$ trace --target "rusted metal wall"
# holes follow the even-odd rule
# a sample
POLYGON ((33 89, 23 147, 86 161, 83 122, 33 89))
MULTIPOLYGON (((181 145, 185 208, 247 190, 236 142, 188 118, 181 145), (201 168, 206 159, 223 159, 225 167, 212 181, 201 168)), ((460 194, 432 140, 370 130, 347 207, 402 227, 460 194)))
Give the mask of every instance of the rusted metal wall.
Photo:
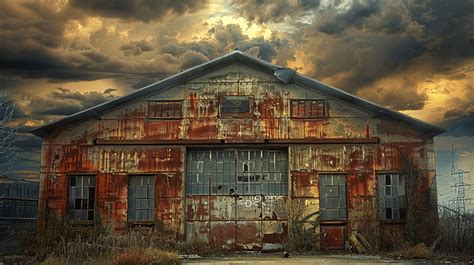
MULTIPOLYGON (((156 220, 175 230, 181 238, 209 240, 208 235, 215 235, 212 241, 221 246, 228 245, 227 238, 233 237, 237 243, 247 245, 279 242, 270 235, 288 234, 288 227, 298 220, 307 226, 314 224, 319 212, 319 173, 342 173, 347 175, 347 222, 331 223, 328 229, 336 235, 358 232, 376 245, 388 237, 382 235, 399 232, 404 223, 388 224, 381 222, 378 215, 376 172, 404 172, 406 159, 412 162, 425 180, 417 189, 428 193, 428 201, 436 200, 433 182, 435 175, 433 143, 431 138, 407 127, 321 93, 292 84, 284 84, 272 75, 237 63, 178 86, 157 93, 153 97, 145 98, 91 120, 61 130, 43 139, 41 173, 40 212, 40 229, 48 223, 47 216, 56 215, 62 218, 66 216, 68 192, 68 174, 88 173, 96 175, 96 206, 100 221, 119 230, 127 227, 128 174, 156 173, 156 220), (194 196, 191 200, 184 198, 184 182, 187 145, 197 143, 217 149, 233 144, 233 148, 247 147, 253 143, 264 145, 267 140, 275 146, 288 149, 289 179, 288 196, 274 198, 282 219, 274 220, 274 216, 262 216, 273 221, 262 223, 251 218, 255 211, 242 211, 242 217, 236 222, 240 232, 234 232, 236 223, 220 205, 226 205, 227 209, 243 207, 229 197, 194 196), (290 99, 325 99, 329 114, 329 118, 313 119, 296 119, 290 117, 289 105, 290 99), (245 118, 219 118, 219 98, 224 95, 248 95, 253 97, 251 116, 245 118), (183 119, 147 119, 148 100, 183 100, 183 119)), ((259 198, 247 198, 251 202, 259 198)))

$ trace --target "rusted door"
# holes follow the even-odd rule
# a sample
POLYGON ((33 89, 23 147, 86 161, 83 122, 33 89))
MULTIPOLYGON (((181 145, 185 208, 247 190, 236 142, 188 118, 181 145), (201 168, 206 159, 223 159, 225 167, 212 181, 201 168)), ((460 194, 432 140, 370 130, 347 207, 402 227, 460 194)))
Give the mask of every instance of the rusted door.
POLYGON ((344 249, 345 237, 345 226, 323 226, 322 224, 321 229, 322 234, 321 243, 321 247, 324 249, 344 249))
POLYGON ((279 247, 287 231, 287 224, 286 201, 288 190, 288 162, 286 150, 260 150, 224 149, 222 150, 189 150, 187 154, 186 175, 186 233, 188 241, 198 240, 207 242, 217 247, 246 250, 265 250, 279 247))

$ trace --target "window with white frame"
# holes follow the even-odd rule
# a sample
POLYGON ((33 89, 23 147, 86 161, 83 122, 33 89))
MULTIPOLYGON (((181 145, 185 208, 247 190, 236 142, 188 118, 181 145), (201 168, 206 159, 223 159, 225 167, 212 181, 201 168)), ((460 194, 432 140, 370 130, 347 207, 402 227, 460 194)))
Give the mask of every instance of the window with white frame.
POLYGON ((77 175, 75 176, 69 176, 68 203, 68 214, 70 220, 89 221, 94 221, 95 197, 95 176, 88 175, 77 175))
POLYGON ((135 222, 150 222, 154 221, 155 207, 155 187, 156 177, 153 175, 133 175, 129 177, 128 204, 128 221, 135 222))
POLYGON ((401 174, 378 174, 379 192, 379 199, 380 215, 381 219, 387 220, 398 219, 406 219, 406 195, 405 176, 401 174))

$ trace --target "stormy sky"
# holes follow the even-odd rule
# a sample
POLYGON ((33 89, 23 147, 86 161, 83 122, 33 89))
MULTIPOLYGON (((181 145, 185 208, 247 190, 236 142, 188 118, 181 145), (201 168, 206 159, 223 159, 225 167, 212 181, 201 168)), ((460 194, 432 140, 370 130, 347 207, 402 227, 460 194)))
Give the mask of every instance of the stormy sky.
POLYGON ((20 158, 10 175, 19 178, 38 175, 39 166, 40 139, 27 133, 31 128, 120 96, 179 71, 228 53, 237 48, 274 63, 289 67, 331 85, 390 108, 446 128, 448 132, 436 138, 436 144, 440 194, 443 200, 453 196, 450 190, 451 144, 456 149, 455 158, 457 167, 474 172, 474 0, 343 1, 291 0, 185 0, 179 1, 159 0, 89 0, 19 1, 0 1, 0 89, 6 90, 9 100, 17 107, 11 126, 19 127, 20 139, 14 144, 20 158))

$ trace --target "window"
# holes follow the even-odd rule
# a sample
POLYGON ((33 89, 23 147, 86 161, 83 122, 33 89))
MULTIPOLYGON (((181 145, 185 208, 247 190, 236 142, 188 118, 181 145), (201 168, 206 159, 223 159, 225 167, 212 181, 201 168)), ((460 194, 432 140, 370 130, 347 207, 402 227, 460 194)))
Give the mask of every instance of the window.
POLYGON ((380 213, 381 219, 389 220, 394 219, 406 219, 406 207, 405 184, 405 179, 404 175, 398 174, 378 174, 379 192, 379 197, 380 213))
POLYGON ((187 153, 186 195, 284 195, 288 195, 288 163, 287 152, 280 150, 192 150, 187 153))
POLYGON ((238 117, 244 116, 245 117, 250 115, 251 111, 250 101, 250 97, 248 96, 223 96, 220 100, 220 112, 221 116, 238 117))
POLYGON ((95 176, 69 176, 69 190, 68 201, 69 219, 74 220, 87 220, 94 221, 95 197, 95 176))
POLYGON ((346 179, 345 175, 340 175, 329 174, 325 175, 320 175, 320 216, 321 220, 347 220, 346 205, 346 179))
POLYGON ((155 207, 155 185, 156 177, 154 176, 147 175, 143 176, 130 176, 129 179, 128 202, 128 221, 150 221, 148 222, 154 221, 155 207))
POLYGON ((291 116, 295 118, 320 118, 327 117, 327 113, 324 100, 308 100, 304 99, 306 100, 291 100, 291 116))
POLYGON ((148 106, 148 118, 160 118, 177 119, 182 118, 182 101, 149 101, 148 106))

